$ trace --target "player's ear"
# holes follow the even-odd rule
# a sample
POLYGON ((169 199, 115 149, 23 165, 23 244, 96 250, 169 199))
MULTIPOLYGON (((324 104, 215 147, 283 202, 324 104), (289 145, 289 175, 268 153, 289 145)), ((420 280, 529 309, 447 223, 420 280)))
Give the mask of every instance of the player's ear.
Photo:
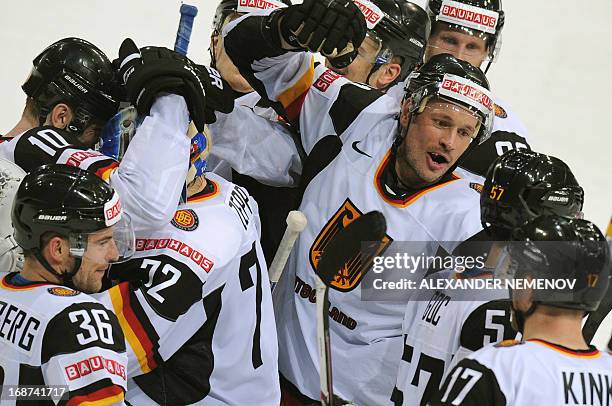
MULTIPOLYGON (((524 289, 519 289, 513 290, 512 295, 512 301, 514 308, 522 312, 528 311, 531 307, 533 303, 533 290, 529 288, 524 289)), ((526 277, 527 280, 531 281, 532 277, 526 277)))
POLYGON ((68 240, 60 236, 51 237, 42 249, 44 256, 52 267, 63 264, 69 255, 69 245, 68 240))
POLYGON ((388 86, 397 79, 401 72, 401 65, 393 62, 383 65, 379 70, 379 74, 376 76, 375 80, 376 82, 374 87, 381 89, 388 86))
POLYGON ((402 103, 400 114, 400 123, 401 127, 405 128, 408 124, 410 115, 410 108, 412 104, 412 99, 408 97, 408 98, 404 99, 402 103))
POLYGON ((72 120, 74 116, 71 108, 67 105, 63 103, 57 103, 48 115, 45 124, 47 125, 51 125, 56 128, 65 129, 72 120))

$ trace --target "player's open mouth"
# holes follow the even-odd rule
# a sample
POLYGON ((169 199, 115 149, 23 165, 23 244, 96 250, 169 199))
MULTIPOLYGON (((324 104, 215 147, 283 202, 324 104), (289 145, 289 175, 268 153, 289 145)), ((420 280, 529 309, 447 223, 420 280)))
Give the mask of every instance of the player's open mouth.
POLYGON ((449 162, 449 159, 444 155, 433 152, 430 152, 428 153, 434 163, 441 165, 446 164, 449 162))

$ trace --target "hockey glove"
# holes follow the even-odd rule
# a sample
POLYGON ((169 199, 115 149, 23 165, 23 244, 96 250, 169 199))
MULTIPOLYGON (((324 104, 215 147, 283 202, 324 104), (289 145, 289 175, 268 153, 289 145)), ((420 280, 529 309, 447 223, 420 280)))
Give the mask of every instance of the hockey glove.
POLYGON ((205 116, 206 124, 211 124, 216 121, 215 112, 219 112, 228 114, 234 109, 234 100, 238 97, 243 95, 233 91, 229 84, 222 79, 220 73, 216 69, 202 65, 197 65, 201 81, 205 89, 206 95, 206 103, 205 116))
POLYGON ((139 50, 130 38, 124 40, 120 47, 118 59, 114 61, 119 71, 128 99, 136 108, 140 115, 148 115, 151 107, 158 95, 163 92, 180 95, 185 99, 191 119, 198 130, 203 131, 205 123, 205 90, 198 74, 198 70, 194 63, 184 56, 174 51, 161 47, 146 47, 139 50))
POLYGON ((291 47, 320 53, 324 56, 329 58, 333 66, 342 68, 350 64, 357 54, 357 49, 365 38, 366 30, 366 25, 364 16, 352 0, 304 0, 303 4, 286 7, 272 14, 272 18, 276 20, 276 24, 271 24, 278 27, 283 41, 291 47))

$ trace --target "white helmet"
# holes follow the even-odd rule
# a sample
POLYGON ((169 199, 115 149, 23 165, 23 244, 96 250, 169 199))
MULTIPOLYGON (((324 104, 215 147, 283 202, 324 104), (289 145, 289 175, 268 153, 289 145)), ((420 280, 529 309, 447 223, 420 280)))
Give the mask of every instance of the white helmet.
POLYGON ((19 166, 5 159, 0 158, 0 273, 5 272, 12 272, 23 266, 23 257, 21 249, 14 240, 13 235, 13 228, 11 220, 11 214, 14 198, 21 181, 26 174, 19 166))

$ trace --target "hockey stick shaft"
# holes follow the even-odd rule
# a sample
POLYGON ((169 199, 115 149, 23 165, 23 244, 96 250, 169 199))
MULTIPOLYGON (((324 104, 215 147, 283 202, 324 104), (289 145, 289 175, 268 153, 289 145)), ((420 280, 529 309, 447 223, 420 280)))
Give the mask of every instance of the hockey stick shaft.
POLYGON ((279 280, 288 258, 291 252, 297 238, 307 225, 307 220, 304 214, 299 211, 291 211, 287 217, 287 227, 271 264, 269 270, 269 276, 271 283, 275 283, 279 280))
POLYGON ((323 406, 333 405, 333 378, 331 354, 331 345, 329 333, 329 312, 328 287, 317 274, 316 277, 316 297, 317 319, 317 336, 319 356, 320 386, 320 399, 323 406))
POLYGON ((192 29, 195 17, 197 15, 198 11, 197 7, 190 5, 186 4, 182 4, 180 8, 180 12, 181 16, 177 32, 176 37, 174 48, 175 51, 186 56, 188 48, 192 31, 192 29))

